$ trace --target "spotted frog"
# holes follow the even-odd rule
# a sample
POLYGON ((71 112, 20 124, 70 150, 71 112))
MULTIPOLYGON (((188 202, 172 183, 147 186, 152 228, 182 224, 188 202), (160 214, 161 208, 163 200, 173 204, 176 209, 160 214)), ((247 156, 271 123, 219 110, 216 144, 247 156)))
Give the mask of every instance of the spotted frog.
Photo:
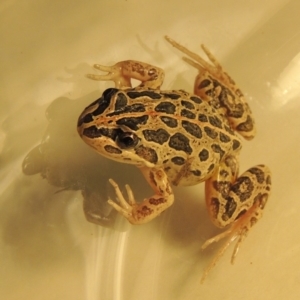
POLYGON ((116 183, 110 178, 110 182, 114 188, 119 202, 108 200, 109 204, 133 224, 141 224, 152 220, 172 205, 174 198, 172 186, 190 186, 205 182, 205 196, 207 208, 212 222, 220 228, 231 225, 228 230, 206 241, 203 248, 225 237, 227 241, 204 272, 203 280, 232 241, 238 239, 231 258, 233 262, 242 241, 253 224, 260 219, 269 195, 271 186, 270 171, 265 165, 257 165, 238 176, 239 163, 238 158, 241 148, 241 141, 237 133, 246 139, 251 140, 255 134, 255 126, 251 111, 241 91, 206 47, 201 45, 211 63, 166 36, 168 42, 188 56, 182 59, 198 70, 192 94, 182 90, 160 90, 164 77, 164 70, 142 62, 130 60, 119 62, 112 66, 93 65, 97 69, 108 73, 104 75, 87 75, 92 80, 113 80, 116 88, 106 89, 100 98, 85 108, 78 121, 78 132, 82 139, 103 156, 124 163, 136 165, 140 170, 154 191, 154 195, 140 202, 136 202, 131 188, 127 185, 127 201, 116 183), (142 82, 136 87, 132 87, 131 78, 142 82))

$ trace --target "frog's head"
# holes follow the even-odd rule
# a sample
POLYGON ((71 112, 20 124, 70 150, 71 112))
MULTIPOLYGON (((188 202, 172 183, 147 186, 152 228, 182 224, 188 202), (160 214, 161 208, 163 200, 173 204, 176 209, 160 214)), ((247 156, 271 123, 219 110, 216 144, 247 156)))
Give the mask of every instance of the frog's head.
POLYGON ((153 166, 157 161, 157 155, 155 150, 142 143, 143 134, 141 134, 141 127, 147 123, 149 116, 145 111, 145 106, 142 102, 136 101, 132 104, 128 102, 128 97, 125 91, 112 88, 105 90, 100 98, 87 107, 79 117, 77 130, 82 139, 99 153, 108 158, 121 162, 138 165, 144 165, 153 166))

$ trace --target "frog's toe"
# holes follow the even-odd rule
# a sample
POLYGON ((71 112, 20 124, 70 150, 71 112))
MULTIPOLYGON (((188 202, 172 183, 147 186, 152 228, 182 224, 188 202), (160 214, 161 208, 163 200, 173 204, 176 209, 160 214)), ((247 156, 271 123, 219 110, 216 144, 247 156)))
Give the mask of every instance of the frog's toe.
POLYGON ((112 71, 112 67, 110 66, 105 66, 98 64, 94 64, 94 66, 93 66, 95 69, 107 72, 111 72, 112 71))
POLYGON ((110 205, 121 214, 127 219, 131 218, 132 215, 131 210, 132 210, 131 207, 126 209, 127 208, 124 208, 119 205, 115 202, 110 199, 108 201, 109 206, 110 205))

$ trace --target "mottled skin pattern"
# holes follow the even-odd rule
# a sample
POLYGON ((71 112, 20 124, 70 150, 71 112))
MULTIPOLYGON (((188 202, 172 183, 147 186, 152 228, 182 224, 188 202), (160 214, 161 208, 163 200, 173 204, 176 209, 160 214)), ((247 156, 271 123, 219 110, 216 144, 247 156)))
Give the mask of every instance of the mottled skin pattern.
POLYGON ((127 202, 115 182, 110 180, 115 190, 120 203, 109 200, 110 204, 133 224, 142 224, 156 217, 173 203, 174 197, 171 185, 180 185, 187 186, 205 182, 205 194, 208 211, 213 223, 221 228, 231 224, 230 229, 207 241, 202 248, 227 236, 226 242, 210 265, 206 268, 202 280, 234 239, 238 239, 232 258, 233 262, 240 244, 253 224, 260 218, 270 192, 271 182, 269 169, 263 165, 257 165, 238 176, 238 156, 241 149, 241 142, 235 131, 248 140, 255 136, 255 128, 250 109, 242 93, 208 50, 202 46, 212 64, 208 63, 199 56, 167 37, 167 41, 190 57, 185 60, 199 71, 195 81, 194 95, 182 90, 160 90, 164 77, 163 69, 140 62, 130 60, 120 62, 111 67, 95 65, 96 70, 107 71, 108 75, 88 75, 89 78, 96 80, 114 80, 116 88, 105 89, 102 96, 85 109, 78 120, 78 131, 83 140, 101 154, 109 158, 123 163, 134 164, 139 168, 154 191, 154 195, 137 203, 129 186, 126 186, 128 197, 127 202), (141 80, 139 87, 131 87, 131 79, 141 80))

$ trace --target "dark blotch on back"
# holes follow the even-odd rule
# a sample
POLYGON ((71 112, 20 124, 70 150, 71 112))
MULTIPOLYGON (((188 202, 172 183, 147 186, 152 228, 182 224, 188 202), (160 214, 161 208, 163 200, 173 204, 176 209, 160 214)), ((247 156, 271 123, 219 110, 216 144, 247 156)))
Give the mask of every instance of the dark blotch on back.
POLYGON ((191 111, 186 109, 182 109, 181 112, 181 116, 191 119, 195 119, 196 117, 195 113, 191 112, 191 111))
POLYGON ((130 113, 143 112, 145 111, 145 106, 141 103, 134 103, 134 104, 127 106, 126 106, 123 108, 115 111, 108 114, 106 115, 109 117, 118 115, 126 113, 130 113))
POLYGON ((202 132, 199 126, 196 124, 184 120, 183 122, 182 120, 182 126, 188 133, 197 138, 201 138, 202 136, 202 132))
POLYGON ((198 170, 191 170, 191 173, 193 173, 193 175, 197 176, 201 176, 201 171, 197 169, 198 170))
POLYGON ((144 112, 145 110, 145 105, 141 103, 137 103, 133 104, 129 106, 128 105, 124 111, 125 112, 144 112))
POLYGON ((211 164, 208 169, 207 172, 210 173, 213 169, 214 171, 215 165, 213 164, 211 164))
POLYGON ((213 129, 207 126, 206 127, 205 125, 204 130, 207 135, 208 136, 213 139, 216 139, 218 135, 218 133, 213 129))
POLYGON ((185 163, 185 159, 182 157, 176 156, 171 159, 171 160, 174 164, 179 165, 183 165, 185 163))
POLYGON ((173 103, 167 102, 160 102, 155 108, 155 110, 156 112, 160 112, 168 114, 174 114, 176 109, 175 105, 173 103))
POLYGON ((222 128, 222 121, 215 116, 209 116, 208 119, 209 119, 209 123, 214 126, 220 128, 222 128))
POLYGON ((128 91, 127 94, 131 99, 135 99, 141 97, 148 97, 152 99, 160 99, 162 96, 160 94, 150 90, 145 90, 147 91, 140 91, 142 92, 136 91, 128 91))
POLYGON ((169 134, 166 130, 162 129, 157 129, 159 130, 143 130, 142 132, 146 140, 149 141, 157 143, 161 145, 167 141, 168 141, 170 135, 169 134))
POLYGON ((220 154, 220 158, 222 158, 225 153, 222 149, 218 144, 213 144, 211 147, 214 152, 220 154))
POLYGON ((198 116, 198 120, 202 122, 208 122, 208 119, 206 115, 204 114, 199 114, 198 116))
POLYGON ((224 126, 225 130, 229 133, 233 135, 234 133, 234 132, 229 126, 225 125, 224 126))
POLYGON ((133 130, 137 130, 139 127, 139 125, 143 125, 146 124, 147 120, 148 120, 148 116, 146 114, 145 116, 137 117, 128 117, 122 118, 116 121, 117 124, 119 125, 123 125, 128 127, 133 130))
POLYGON ((220 132, 219 136, 220 134, 220 141, 224 143, 227 143, 231 140, 230 137, 221 132, 220 132))
POLYGON ((188 101, 184 100, 182 100, 181 103, 181 105, 188 109, 195 109, 195 108, 194 104, 188 101))
POLYGON ((165 123, 168 127, 173 128, 177 127, 178 123, 176 119, 170 117, 162 116, 159 118, 161 119, 163 123, 165 123))
POLYGON ((124 93, 119 93, 117 96, 117 98, 115 104, 115 111, 117 111, 121 110, 125 108, 127 104, 127 98, 124 93))
POLYGON ((164 93, 166 92, 162 93, 161 94, 170 99, 175 100, 179 99, 181 96, 182 95, 171 93, 164 93))
POLYGON ((200 151, 199 156, 200 161, 205 161, 209 158, 209 154, 208 150, 204 149, 200 151))
POLYGON ((191 96, 190 99, 196 103, 198 104, 202 103, 202 99, 200 99, 200 98, 195 96, 191 96))
POLYGON ((190 154, 192 153, 192 149, 189 144, 189 140, 187 137, 180 133, 175 133, 174 135, 170 137, 169 144, 170 147, 176 150, 180 150, 185 152, 186 153, 190 154))

